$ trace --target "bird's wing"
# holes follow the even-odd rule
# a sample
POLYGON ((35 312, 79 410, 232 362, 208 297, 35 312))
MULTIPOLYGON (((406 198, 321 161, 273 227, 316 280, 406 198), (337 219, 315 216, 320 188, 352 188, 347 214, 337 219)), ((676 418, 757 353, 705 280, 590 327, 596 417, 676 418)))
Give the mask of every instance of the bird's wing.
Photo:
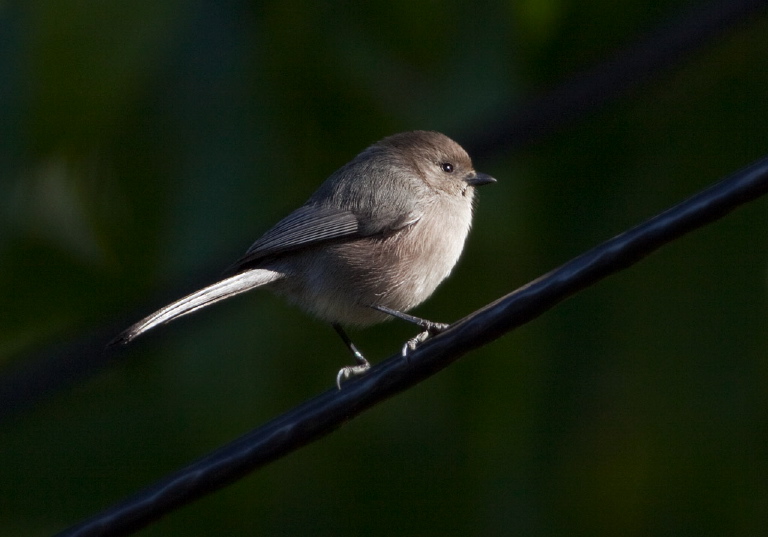
POLYGON ((356 176, 351 176, 346 180, 328 181, 302 206, 280 221, 253 244, 243 256, 226 271, 224 275, 233 274, 252 267, 264 258, 331 241, 390 234, 417 221, 421 214, 416 200, 402 189, 393 189, 389 183, 360 191, 367 184, 358 180, 356 176), (339 207, 338 199, 350 199, 357 200, 371 198, 367 204, 362 204, 366 209, 356 206, 339 207))
POLYGON ((308 204, 299 208, 280 221, 255 242, 240 259, 227 270, 224 274, 233 274, 245 269, 264 258, 320 243, 343 238, 349 239, 362 235, 359 230, 360 226, 357 217, 350 211, 313 204, 308 204))

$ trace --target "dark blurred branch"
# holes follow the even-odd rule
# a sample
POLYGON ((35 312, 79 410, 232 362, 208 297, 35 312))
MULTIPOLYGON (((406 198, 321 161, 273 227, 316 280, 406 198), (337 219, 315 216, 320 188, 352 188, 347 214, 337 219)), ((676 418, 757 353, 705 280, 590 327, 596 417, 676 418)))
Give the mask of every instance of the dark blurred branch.
POLYGON ((607 60, 579 74, 573 76, 563 84, 536 99, 509 110, 496 111, 494 115, 468 131, 472 134, 464 145, 476 161, 502 151, 507 152, 538 140, 624 96, 628 92, 652 78, 671 70, 690 58, 691 54, 709 44, 716 38, 744 23, 755 21, 757 16, 768 7, 767 0, 715 0, 708 3, 695 5, 685 12, 659 25, 655 30, 623 49, 616 52, 607 60))
MULTIPOLYGON (((53 342, 50 347, 31 353, 5 369, 0 376, 0 424, 32 406, 45 396, 49 396, 90 376, 122 359, 126 355, 106 351, 106 344, 131 323, 145 314, 150 307, 142 306, 84 331, 79 337, 71 340, 53 342)), ((169 283, 166 290, 156 295, 153 305, 157 306, 171 301, 189 291, 190 285, 180 286, 169 283)), ((218 269, 201 272, 201 276, 197 281, 206 283, 211 281, 222 272, 219 266, 218 269)))
POLYGON ((768 192, 768 157, 638 226, 594 248, 544 276, 455 323, 447 331, 423 344, 407 360, 397 355, 374 367, 365 376, 344 384, 342 390, 332 389, 292 410, 104 512, 60 534, 70 536, 124 535, 137 530, 171 511, 244 477, 252 471, 328 434, 372 406, 418 383, 446 367, 471 350, 483 346, 538 316, 578 291, 639 261, 662 246, 688 232, 718 219, 738 207, 768 192))

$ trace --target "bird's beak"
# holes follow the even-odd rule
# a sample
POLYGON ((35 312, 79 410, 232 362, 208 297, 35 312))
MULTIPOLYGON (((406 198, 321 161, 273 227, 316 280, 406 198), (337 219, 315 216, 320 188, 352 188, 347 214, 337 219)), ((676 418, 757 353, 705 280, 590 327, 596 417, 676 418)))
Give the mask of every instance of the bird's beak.
POLYGON ((465 182, 472 186, 480 186, 497 182, 497 180, 489 175, 482 173, 476 172, 474 176, 471 176, 465 179, 465 182))

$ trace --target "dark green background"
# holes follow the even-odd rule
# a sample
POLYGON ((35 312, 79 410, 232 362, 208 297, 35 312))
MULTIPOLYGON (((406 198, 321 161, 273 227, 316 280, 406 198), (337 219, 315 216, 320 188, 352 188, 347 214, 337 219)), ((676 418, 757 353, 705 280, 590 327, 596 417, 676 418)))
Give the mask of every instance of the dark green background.
MULTIPOLYGON (((513 2, 315 1, 61 1, 0 5, 0 373, 16 370, 105 326, 126 325, 226 268, 262 232, 305 199, 328 174, 378 138, 408 129, 436 129, 468 144, 502 109, 522 107, 547 90, 605 59, 696 2, 522 0, 513 2)), ((140 535, 758 535, 768 527, 767 202, 758 201, 569 300, 529 325, 470 355, 438 376, 361 416, 342 430, 164 519, 140 535)), ((328 387, 349 357, 331 329, 266 293, 255 292, 176 323, 136 343, 114 363, 52 394, 28 393, 37 403, 0 424, 0 536, 48 535, 93 514, 328 387)), ((415 314, 451 322, 768 153, 768 21, 757 18, 700 48, 679 65, 575 123, 524 147, 474 159, 477 168, 500 180, 481 191, 474 229, 455 274, 415 314)), ((395 352, 414 329, 399 322, 351 334, 373 362, 395 352)))

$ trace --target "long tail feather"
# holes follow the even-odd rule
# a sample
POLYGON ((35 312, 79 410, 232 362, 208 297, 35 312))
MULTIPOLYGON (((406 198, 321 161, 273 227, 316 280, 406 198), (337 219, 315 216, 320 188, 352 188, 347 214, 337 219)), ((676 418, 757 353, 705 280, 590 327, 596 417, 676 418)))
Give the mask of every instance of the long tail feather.
POLYGON ((116 337, 109 345, 125 344, 158 325, 167 323, 173 320, 219 301, 264 285, 281 278, 283 274, 265 269, 253 269, 229 277, 197 291, 164 307, 133 325, 116 337))

